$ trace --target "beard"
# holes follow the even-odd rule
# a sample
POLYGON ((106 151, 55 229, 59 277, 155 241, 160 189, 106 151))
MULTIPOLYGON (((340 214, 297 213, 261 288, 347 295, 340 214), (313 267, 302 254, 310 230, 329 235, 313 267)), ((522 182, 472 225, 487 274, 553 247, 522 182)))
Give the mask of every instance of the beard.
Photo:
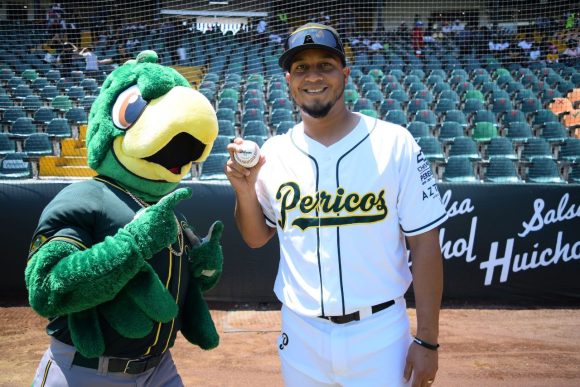
POLYGON ((329 113, 332 108, 341 97, 343 95, 345 87, 344 82, 339 94, 332 100, 325 103, 321 102, 315 102, 309 106, 305 104, 299 105, 302 110, 309 115, 314 118, 321 118, 325 117, 329 113))

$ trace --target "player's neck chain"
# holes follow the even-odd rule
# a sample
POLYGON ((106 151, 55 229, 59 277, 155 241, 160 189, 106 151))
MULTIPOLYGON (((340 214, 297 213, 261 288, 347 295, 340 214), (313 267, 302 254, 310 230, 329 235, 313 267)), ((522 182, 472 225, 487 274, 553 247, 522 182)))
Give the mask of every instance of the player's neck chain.
MULTIPOLYGON (((168 248, 173 255, 180 257, 183 255, 184 247, 184 242, 183 231, 176 216, 174 214, 174 219, 175 219, 178 231, 177 239, 179 247, 179 251, 175 251, 171 245, 168 246, 168 248)), ((126 193, 130 197, 138 204, 143 208, 147 208, 151 205, 136 196, 129 191, 122 187, 118 185, 114 184, 107 180, 96 179, 105 182, 112 185, 126 193)))

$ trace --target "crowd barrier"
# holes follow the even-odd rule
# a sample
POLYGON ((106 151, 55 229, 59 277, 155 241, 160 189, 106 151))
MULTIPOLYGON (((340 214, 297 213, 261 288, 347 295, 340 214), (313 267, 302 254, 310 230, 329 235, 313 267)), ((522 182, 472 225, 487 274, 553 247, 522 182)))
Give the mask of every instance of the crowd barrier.
MULTIPOLYGON (((511 305, 580 305, 580 185, 564 184, 462 184, 440 183, 439 188, 450 219, 441 227, 440 238, 444 261, 444 303, 452 303, 511 305)), ((234 193, 227 181, 193 181, 182 184, 193 188, 193 198, 179 204, 178 209, 186 215, 198 234, 205 235, 213 220, 220 219, 225 225, 223 238, 224 268, 222 278, 218 285, 206 294, 207 300, 216 302, 267 303, 276 301, 272 289, 278 265, 278 243, 276 237, 261 249, 251 249, 244 244, 233 219, 234 193)), ((54 182, 34 180, 29 182, 6 182, 0 185, 0 212, 3 271, 0 289, 1 298, 25 296, 24 275, 29 244, 42 209, 68 182, 54 182)), ((408 296, 412 301, 412 290, 408 296)))

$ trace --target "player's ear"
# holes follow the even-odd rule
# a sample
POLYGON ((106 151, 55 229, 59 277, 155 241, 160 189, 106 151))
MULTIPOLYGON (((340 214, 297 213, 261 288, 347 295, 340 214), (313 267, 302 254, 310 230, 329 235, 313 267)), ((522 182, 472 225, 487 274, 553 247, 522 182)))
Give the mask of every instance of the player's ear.
POLYGON ((345 84, 348 80, 348 78, 351 72, 351 71, 350 67, 343 67, 343 72, 345 79, 345 84))
POLYGON ((285 78, 288 84, 290 81, 290 73, 289 71, 285 71, 285 78))

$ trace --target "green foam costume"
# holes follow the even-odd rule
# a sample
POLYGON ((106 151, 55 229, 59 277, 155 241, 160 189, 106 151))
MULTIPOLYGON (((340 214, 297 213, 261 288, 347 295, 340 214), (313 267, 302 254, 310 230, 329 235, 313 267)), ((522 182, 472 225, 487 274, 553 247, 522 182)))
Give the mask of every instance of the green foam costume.
POLYGON ((190 87, 188 81, 174 69, 157 64, 157 53, 145 51, 112 72, 103 83, 100 93, 91 109, 87 134, 88 164, 100 175, 88 181, 73 183, 61 191, 43 212, 33 239, 25 275, 30 304, 37 313, 50 319, 47 333, 74 346, 83 357, 92 358, 100 356, 135 357, 162 353, 174 344, 176 331, 180 330, 186 339, 204 349, 218 346, 219 338, 202 293, 215 285, 221 275, 223 258, 220 242, 224 224, 215 222, 206 238, 198 238, 185 218, 173 211, 177 204, 191 196, 190 188, 175 188, 195 163, 203 161, 210 152, 218 131, 216 113, 207 99, 190 87))

